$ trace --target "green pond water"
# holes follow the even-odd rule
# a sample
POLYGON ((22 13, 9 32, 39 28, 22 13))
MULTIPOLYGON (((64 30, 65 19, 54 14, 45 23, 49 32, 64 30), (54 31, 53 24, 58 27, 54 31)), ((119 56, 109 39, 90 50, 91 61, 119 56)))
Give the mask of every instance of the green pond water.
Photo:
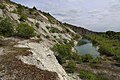
POLYGON ((98 49, 98 46, 94 46, 92 42, 86 39, 81 39, 78 44, 78 46, 76 46, 76 48, 77 52, 81 55, 89 54, 93 56, 94 57, 99 57, 100 56, 100 52, 99 54, 97 47, 98 49))

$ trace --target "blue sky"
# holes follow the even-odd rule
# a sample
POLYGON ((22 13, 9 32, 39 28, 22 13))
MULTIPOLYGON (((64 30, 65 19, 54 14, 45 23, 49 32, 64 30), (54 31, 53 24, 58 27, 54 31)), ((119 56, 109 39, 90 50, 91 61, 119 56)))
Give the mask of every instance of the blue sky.
POLYGON ((120 31, 120 0, 12 0, 12 1, 23 4, 24 5, 31 7, 35 6, 39 9, 43 11, 49 12, 50 13, 59 20, 63 22, 65 22, 73 24, 79 26, 81 26, 88 29, 95 31, 108 31, 106 30, 120 31))

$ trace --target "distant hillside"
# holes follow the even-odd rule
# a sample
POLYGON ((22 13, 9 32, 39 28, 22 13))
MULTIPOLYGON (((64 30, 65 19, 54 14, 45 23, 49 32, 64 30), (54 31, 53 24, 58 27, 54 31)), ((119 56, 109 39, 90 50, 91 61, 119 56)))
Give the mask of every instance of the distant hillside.
POLYGON ((69 27, 77 33, 81 35, 91 34, 95 34, 98 33, 93 31, 80 27, 76 26, 66 23, 63 24, 69 27))

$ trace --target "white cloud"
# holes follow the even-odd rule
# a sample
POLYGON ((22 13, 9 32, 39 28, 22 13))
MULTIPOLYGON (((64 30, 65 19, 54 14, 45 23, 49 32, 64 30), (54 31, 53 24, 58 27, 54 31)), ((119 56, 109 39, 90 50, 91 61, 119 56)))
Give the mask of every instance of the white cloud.
POLYGON ((119 23, 120 15, 120 0, 14 0, 12 1, 16 1, 29 6, 37 5, 35 6, 41 10, 49 12, 58 19, 65 22, 71 23, 76 25, 83 26, 88 29, 91 29, 97 31, 102 31, 111 30, 120 31, 120 26, 119 28, 120 22, 119 23))

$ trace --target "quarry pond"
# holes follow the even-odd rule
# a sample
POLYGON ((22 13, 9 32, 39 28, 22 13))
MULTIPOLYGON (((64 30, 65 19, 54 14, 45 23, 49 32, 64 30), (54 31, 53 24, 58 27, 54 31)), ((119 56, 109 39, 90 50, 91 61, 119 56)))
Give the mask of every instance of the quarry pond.
POLYGON ((80 39, 77 46, 76 47, 77 52, 81 55, 89 54, 93 57, 95 58, 100 56, 100 53, 98 51, 99 47, 98 46, 94 46, 92 42, 90 40, 84 39, 80 39))

